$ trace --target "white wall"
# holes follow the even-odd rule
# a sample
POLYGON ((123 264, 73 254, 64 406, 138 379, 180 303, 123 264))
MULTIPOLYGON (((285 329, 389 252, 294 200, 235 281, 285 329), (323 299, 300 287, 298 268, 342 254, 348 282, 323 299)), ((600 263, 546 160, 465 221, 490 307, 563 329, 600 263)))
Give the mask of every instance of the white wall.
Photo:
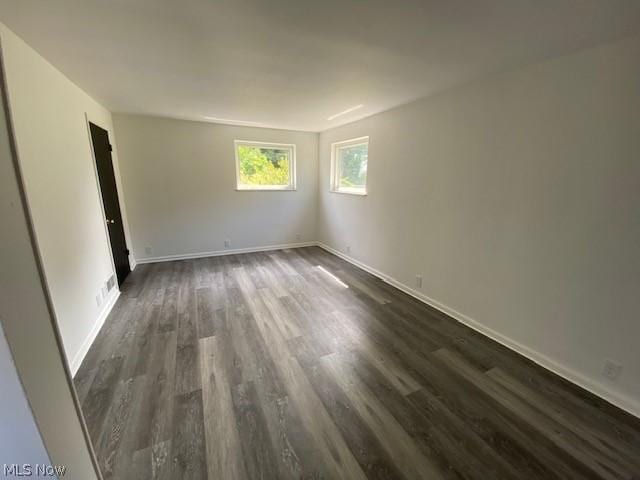
POLYGON ((114 121, 118 142, 124 190, 127 202, 134 255, 137 261, 161 257, 223 251, 225 238, 231 240, 231 249, 253 248, 315 240, 317 196, 317 134, 310 133, 224 125, 153 117, 115 114, 114 121), (236 191, 234 139, 296 144, 297 170, 297 191, 236 191), (152 247, 152 253, 146 253, 145 247, 152 247))
MULTIPOLYGON (((88 443, 79 415, 79 409, 55 331, 52 313, 38 263, 36 251, 32 243, 26 211, 28 207, 23 203, 15 160, 11 151, 8 124, 5 117, 4 96, 0 96, 0 217, 2 224, 0 231, 0 465, 6 463, 52 463, 66 466, 68 470, 65 478, 93 480, 97 478, 88 443)), ((4 53, 6 36, 1 36, 4 53)))
POLYGON ((640 37, 584 51, 462 87, 320 134, 319 240, 344 253, 348 244, 354 258, 413 288, 416 273, 425 277, 421 294, 456 312, 462 318, 573 380, 638 415, 640 411, 640 214, 640 37), (330 143, 369 134, 369 195, 365 197, 329 193, 330 143), (604 357, 622 362, 625 371, 616 383, 600 375, 604 357))
MULTIPOLYGON (((78 366, 100 324, 110 299, 98 306, 96 296, 107 279, 113 274, 113 270, 85 116, 109 131, 111 142, 115 144, 110 113, 81 90, 3 25, 0 23, 0 35, 4 56, 10 105, 15 131, 18 152, 45 270, 67 355, 74 369, 78 366)), ((114 150, 114 162, 117 170, 117 155, 114 150)))
POLYGON ((0 465, 25 464, 42 464, 47 465, 51 464, 27 399, 20 382, 10 350, 0 322, 0 383, 1 387, 0 392, 0 465))

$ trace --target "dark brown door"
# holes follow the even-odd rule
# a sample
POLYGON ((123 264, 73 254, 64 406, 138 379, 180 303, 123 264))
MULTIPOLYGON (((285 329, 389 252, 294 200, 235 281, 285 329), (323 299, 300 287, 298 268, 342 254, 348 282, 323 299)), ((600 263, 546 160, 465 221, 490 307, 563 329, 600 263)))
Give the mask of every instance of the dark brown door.
POLYGON ((105 215, 105 220, 108 230, 112 254, 117 276, 118 284, 122 284, 130 271, 128 256, 129 252, 126 244, 122 219, 111 154, 112 150, 107 131, 90 122, 91 135, 105 215))

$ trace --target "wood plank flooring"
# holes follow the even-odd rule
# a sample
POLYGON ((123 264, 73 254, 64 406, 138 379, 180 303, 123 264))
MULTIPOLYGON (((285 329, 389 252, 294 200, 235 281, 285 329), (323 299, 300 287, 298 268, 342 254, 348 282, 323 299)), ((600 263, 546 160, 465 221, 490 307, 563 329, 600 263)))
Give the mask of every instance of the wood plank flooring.
POLYGON ((409 479, 640 479, 640 421, 556 376, 350 264, 316 247, 141 265, 126 280, 122 294, 74 379, 104 479, 409 479))

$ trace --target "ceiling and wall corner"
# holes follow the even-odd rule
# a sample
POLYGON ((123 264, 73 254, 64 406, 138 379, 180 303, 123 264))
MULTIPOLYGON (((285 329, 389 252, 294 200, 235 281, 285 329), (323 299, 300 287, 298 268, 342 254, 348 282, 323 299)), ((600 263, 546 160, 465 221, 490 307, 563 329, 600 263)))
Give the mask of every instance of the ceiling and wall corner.
POLYGON ((0 19, 78 85, 112 112, 142 114, 207 121, 210 116, 218 123, 249 122, 255 126, 319 132, 494 73, 509 70, 619 38, 638 30, 640 23, 640 3, 636 0, 564 0, 560 1, 466 0, 407 0, 392 2, 385 0, 336 0, 314 1, 286 0, 193 0, 178 2, 170 0, 106 1, 96 0, 60 0, 53 2, 38 0, 0 0, 0 19), (362 103, 363 107, 333 119, 328 118, 362 103))

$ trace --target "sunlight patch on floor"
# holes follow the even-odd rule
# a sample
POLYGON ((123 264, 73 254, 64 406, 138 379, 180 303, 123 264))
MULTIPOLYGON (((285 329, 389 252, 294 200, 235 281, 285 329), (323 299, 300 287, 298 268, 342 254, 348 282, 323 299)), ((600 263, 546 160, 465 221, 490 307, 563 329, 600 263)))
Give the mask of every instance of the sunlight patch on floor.
POLYGON ((330 272, 323 267, 317 264, 316 268, 317 268, 328 276, 330 277, 338 283, 345 288, 350 288, 347 284, 340 280, 340 278, 330 272))

